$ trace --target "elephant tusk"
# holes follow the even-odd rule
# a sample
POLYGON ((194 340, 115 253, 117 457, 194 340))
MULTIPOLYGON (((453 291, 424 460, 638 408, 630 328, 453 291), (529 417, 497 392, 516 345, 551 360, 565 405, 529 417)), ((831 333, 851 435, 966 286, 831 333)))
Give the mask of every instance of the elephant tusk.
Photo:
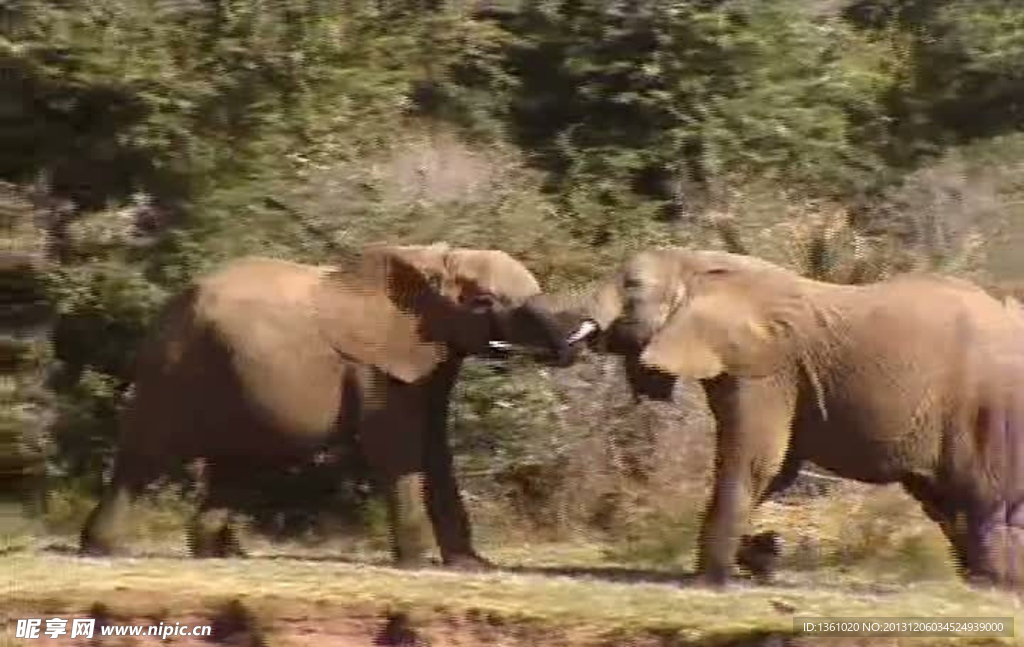
POLYGON ((566 343, 570 346, 586 338, 599 329, 597 323, 591 320, 586 320, 580 325, 579 329, 566 339, 566 343))
POLYGON ((489 347, 495 350, 504 351, 511 351, 513 347, 510 343, 502 341, 493 340, 488 342, 489 347))

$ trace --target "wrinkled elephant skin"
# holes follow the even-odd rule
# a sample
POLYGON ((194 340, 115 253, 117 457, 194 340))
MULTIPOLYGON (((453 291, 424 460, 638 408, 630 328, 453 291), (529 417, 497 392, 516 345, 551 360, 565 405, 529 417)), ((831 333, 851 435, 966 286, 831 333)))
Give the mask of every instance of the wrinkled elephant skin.
POLYGON ((717 424, 715 476, 699 542, 698 569, 702 580, 717 585, 728 581, 752 509, 793 482, 804 462, 813 462, 843 477, 876 484, 901 483, 948 538, 965 577, 1013 587, 1024 585, 1024 315, 1016 299, 999 300, 967 281, 930 274, 908 274, 868 285, 837 285, 811 280, 769 262, 749 256, 669 247, 643 251, 629 258, 614 274, 585 291, 534 298, 566 331, 566 340, 624 356, 629 382, 637 396, 664 398, 668 390, 663 375, 700 380, 717 424))
POLYGON ((533 350, 535 355, 552 363, 565 362, 568 350, 559 327, 522 305, 541 290, 535 278, 522 264, 501 251, 458 249, 439 244, 426 246, 371 246, 333 266, 312 266, 261 257, 238 258, 201 277, 169 301, 138 355, 134 395, 122 418, 117 458, 111 482, 83 528, 80 547, 84 554, 108 554, 117 550, 121 521, 145 486, 182 461, 204 460, 208 493, 189 529, 189 541, 196 556, 241 554, 232 529, 241 490, 258 487, 260 470, 308 460, 346 434, 356 438, 385 495, 395 562, 410 566, 424 563, 426 526, 430 526, 445 564, 462 569, 488 566, 474 551, 468 518, 454 475, 447 437, 448 402, 464 356, 501 353, 507 344, 533 350))

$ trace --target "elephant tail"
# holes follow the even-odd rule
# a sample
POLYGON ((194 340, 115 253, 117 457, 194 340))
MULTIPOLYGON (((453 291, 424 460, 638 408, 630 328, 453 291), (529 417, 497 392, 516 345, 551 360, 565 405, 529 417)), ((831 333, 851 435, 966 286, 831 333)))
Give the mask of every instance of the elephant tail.
POLYGON ((159 372, 178 362, 183 357, 196 325, 197 313, 196 306, 200 292, 199 286, 192 282, 183 290, 168 299, 140 344, 132 363, 133 391, 141 379, 155 371, 159 372))

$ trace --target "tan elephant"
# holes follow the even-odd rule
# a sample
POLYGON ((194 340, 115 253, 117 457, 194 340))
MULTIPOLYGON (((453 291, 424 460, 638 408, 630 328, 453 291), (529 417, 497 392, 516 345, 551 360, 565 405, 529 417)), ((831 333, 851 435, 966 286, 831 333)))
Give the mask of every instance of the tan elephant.
POLYGON ((256 256, 235 260, 198 279, 169 302, 138 357, 134 396, 124 414, 112 482, 83 528, 80 547, 85 555, 114 552, 121 520, 144 487, 182 460, 205 459, 209 493, 190 526, 190 542, 194 555, 242 554, 232 529, 232 503, 240 490, 258 485, 261 469, 308 460, 343 434, 354 434, 386 493, 396 562, 410 566, 423 561, 423 521, 429 517, 444 564, 461 567, 486 566, 474 549, 466 513, 454 476, 446 432, 450 394, 464 356, 489 352, 509 342, 534 348, 548 360, 555 360, 565 337, 522 302, 541 291, 535 277, 521 264, 502 251, 459 249, 442 244, 427 246, 373 246, 338 266, 313 266, 256 256))
POLYGON ((637 253, 605 282, 574 300, 547 294, 536 298, 536 304, 567 325, 583 323, 567 340, 574 344, 585 338, 623 356, 635 394, 669 400, 677 377, 700 379, 718 426, 714 484, 698 545, 698 573, 706 583, 721 584, 727 580, 753 508, 794 481, 802 463, 808 460, 847 478, 876 484, 901 483, 948 536, 964 575, 1015 586, 1024 581, 1024 318, 1016 301, 1000 301, 966 281, 925 274, 904 275, 875 285, 847 286, 814 281, 761 259, 722 252, 664 248, 637 253))

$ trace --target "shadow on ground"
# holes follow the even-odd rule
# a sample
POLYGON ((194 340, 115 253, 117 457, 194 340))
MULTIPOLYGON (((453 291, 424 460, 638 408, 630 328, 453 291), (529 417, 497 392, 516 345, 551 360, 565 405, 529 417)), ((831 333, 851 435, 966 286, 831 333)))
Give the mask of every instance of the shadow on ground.
MULTIPOLYGON (((503 573, 519 575, 535 575, 626 584, 644 584, 675 585, 681 587, 701 587, 693 572, 611 566, 524 566, 500 565, 483 573, 503 573)), ((261 553, 242 558, 251 561, 325 563, 392 568, 391 562, 386 558, 357 558, 341 555, 299 555, 283 553, 261 553)), ((841 584, 831 584, 827 576, 823 576, 816 585, 822 589, 839 588, 850 593, 890 594, 899 592, 902 587, 894 583, 866 582, 862 583, 845 581, 841 584)), ((777 589, 805 589, 809 586, 805 578, 797 581, 787 579, 784 572, 782 579, 777 578, 766 584, 760 584, 751 577, 737 576, 731 583, 729 588, 741 588, 761 587, 777 589)), ((193 559, 182 554, 165 551, 134 551, 124 558, 193 559)), ((53 543, 41 548, 43 552, 68 556, 77 556, 77 548, 69 543, 53 543)), ((420 568, 426 570, 445 570, 438 561, 420 568)))

